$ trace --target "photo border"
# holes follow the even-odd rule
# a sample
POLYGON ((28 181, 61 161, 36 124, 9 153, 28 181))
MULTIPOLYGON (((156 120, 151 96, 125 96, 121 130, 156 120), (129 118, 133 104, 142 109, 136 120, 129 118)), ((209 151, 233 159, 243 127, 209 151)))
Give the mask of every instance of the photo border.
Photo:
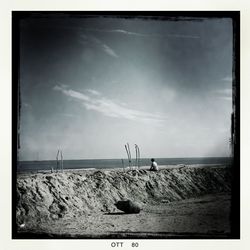
MULTIPOLYGON (((52 16, 56 17, 60 16, 65 18, 78 17, 98 17, 102 16, 107 17, 140 18, 160 20, 172 20, 176 21, 181 20, 196 20, 200 18, 231 18, 233 22, 233 87, 233 99, 234 115, 232 119, 233 128, 232 130, 233 144, 233 149, 232 186, 232 202, 230 218, 231 222, 231 233, 229 239, 240 239, 240 11, 132 11, 134 12, 126 11, 12 11, 12 239, 30 239, 34 237, 31 235, 23 235, 22 237, 17 233, 16 216, 16 183, 17 179, 16 170, 18 159, 18 150, 20 146, 20 142, 19 135, 20 127, 19 123, 20 117, 21 100, 20 95, 20 84, 19 80, 20 74, 19 70, 20 56, 20 28, 19 23, 22 19, 31 17, 35 18, 52 16)), ((183 239, 207 239, 206 237, 195 237, 180 238, 183 239)), ((45 235, 34 239, 54 239, 45 235)), ((137 239, 148 240, 144 238, 128 238, 131 239, 137 239)), ((72 239, 65 237, 58 237, 61 239, 72 239)), ((118 239, 111 237, 107 239, 118 239)), ((155 239, 163 239, 161 238, 152 238, 155 239)), ((94 239, 101 239, 99 238, 93 238, 94 239)))

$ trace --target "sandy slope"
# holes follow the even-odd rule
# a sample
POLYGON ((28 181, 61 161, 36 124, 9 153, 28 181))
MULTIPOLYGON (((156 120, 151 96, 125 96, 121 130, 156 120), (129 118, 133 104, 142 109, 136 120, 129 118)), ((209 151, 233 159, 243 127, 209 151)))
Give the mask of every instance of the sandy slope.
POLYGON ((168 168, 162 169, 158 172, 150 172, 142 169, 124 172, 111 170, 91 171, 70 171, 62 173, 53 173, 26 175, 17 176, 17 222, 18 232, 44 233, 52 237, 109 237, 113 234, 113 237, 166 237, 173 235, 227 235, 230 231, 229 215, 230 209, 230 185, 231 181, 230 168, 221 166, 206 167, 202 166, 185 166, 187 167, 168 168), (138 203, 143 209, 140 214, 124 214, 115 208, 114 203, 122 199, 129 199, 138 203))

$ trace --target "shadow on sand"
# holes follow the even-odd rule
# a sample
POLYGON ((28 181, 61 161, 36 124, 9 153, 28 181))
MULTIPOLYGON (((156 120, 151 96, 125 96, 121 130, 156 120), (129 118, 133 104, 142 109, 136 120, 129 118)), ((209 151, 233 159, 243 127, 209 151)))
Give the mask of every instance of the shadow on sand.
POLYGON ((111 212, 113 213, 109 212, 111 213, 104 213, 104 215, 125 215, 128 213, 120 212, 111 212))

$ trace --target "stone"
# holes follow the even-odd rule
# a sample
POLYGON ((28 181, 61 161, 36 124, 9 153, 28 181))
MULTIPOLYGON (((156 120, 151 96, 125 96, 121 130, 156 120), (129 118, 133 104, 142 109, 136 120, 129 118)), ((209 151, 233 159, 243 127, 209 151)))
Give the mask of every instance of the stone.
POLYGON ((133 202, 129 200, 121 200, 114 204, 117 208, 118 209, 126 213, 140 213, 141 209, 138 205, 133 202))

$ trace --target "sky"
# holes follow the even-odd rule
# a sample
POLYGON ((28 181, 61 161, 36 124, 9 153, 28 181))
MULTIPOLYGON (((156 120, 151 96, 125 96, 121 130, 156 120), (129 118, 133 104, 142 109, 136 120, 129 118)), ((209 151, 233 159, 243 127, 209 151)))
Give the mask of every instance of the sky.
MULTIPOLYGON (((129 142, 132 149, 136 143, 140 148, 141 157, 214 157, 230 155, 229 139, 230 135, 232 104, 233 31, 231 19, 227 18, 172 21, 135 18, 101 17, 51 18, 45 16, 41 18, 26 18, 20 22, 20 71, 21 105, 20 136, 21 148, 19 154, 20 160, 44 160, 55 159, 58 148, 63 151, 64 159, 97 159, 126 158, 125 144, 129 142)), ((132 158, 136 155, 132 150, 132 158)))

